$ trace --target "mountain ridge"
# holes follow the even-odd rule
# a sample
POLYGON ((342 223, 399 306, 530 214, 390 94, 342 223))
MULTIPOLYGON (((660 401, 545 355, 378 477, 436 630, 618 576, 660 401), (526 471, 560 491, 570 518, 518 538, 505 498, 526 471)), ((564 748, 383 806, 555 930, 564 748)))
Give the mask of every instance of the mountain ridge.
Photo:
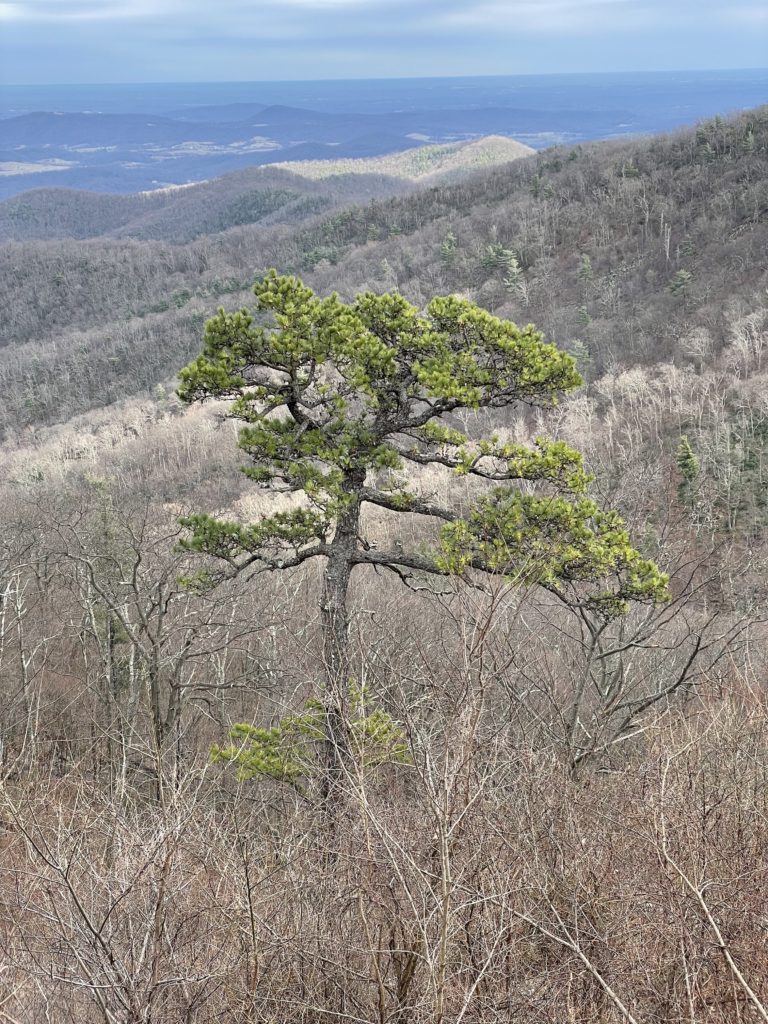
MULTIPOLYGON (((764 257, 768 244, 768 106, 729 120, 714 120, 675 135, 554 149, 490 169, 477 170, 459 182, 418 187, 389 198, 343 205, 292 224, 264 221, 240 225, 181 244, 132 238, 7 242, 0 250, 0 297, 5 313, 0 335, 0 383, 6 400, 0 415, 0 429, 60 421, 123 396, 147 393, 159 382, 167 382, 199 347, 203 324, 220 304, 232 310, 249 303, 253 278, 270 267, 300 275, 319 292, 398 291, 420 307, 434 294, 464 293, 493 312, 520 322, 532 322, 565 345, 576 339, 583 371, 588 378, 618 367, 687 358, 690 334, 702 331, 712 354, 726 346, 732 322, 764 305, 768 278, 764 257)), ((196 190, 180 190, 177 201, 196 190)))
POLYGON ((326 208, 396 194, 431 175, 436 182, 445 174, 456 178, 480 168, 531 155, 534 151, 512 140, 492 136, 464 143, 420 147, 389 155, 355 160, 289 161, 235 171, 214 179, 128 194, 52 188, 34 189, 0 202, 0 240, 87 238, 109 236, 181 241, 272 217, 282 209, 291 222, 326 208), (317 202, 297 211, 294 204, 303 198, 317 202), (243 203, 251 196, 254 214, 249 218, 243 203), (264 203, 255 202, 258 193, 264 193, 264 203), (197 199, 206 203, 205 209, 197 209, 197 199), (240 203, 240 209, 230 210, 232 204, 240 203), (274 191, 273 201, 265 194, 274 191))

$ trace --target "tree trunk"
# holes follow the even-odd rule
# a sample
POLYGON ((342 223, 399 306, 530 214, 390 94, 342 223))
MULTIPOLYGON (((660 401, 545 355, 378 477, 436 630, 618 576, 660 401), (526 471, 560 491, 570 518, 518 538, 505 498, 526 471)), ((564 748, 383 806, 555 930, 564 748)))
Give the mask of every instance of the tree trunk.
POLYGON ((359 529, 360 503, 357 492, 364 482, 364 472, 358 471, 348 474, 342 487, 349 496, 350 504, 338 518, 335 535, 331 543, 323 584, 321 624, 323 637, 323 655, 326 678, 324 696, 326 737, 325 742, 325 775, 323 785, 324 798, 337 799, 345 770, 351 762, 351 747, 348 716, 348 694, 350 677, 349 624, 347 601, 350 578, 356 550, 359 529))

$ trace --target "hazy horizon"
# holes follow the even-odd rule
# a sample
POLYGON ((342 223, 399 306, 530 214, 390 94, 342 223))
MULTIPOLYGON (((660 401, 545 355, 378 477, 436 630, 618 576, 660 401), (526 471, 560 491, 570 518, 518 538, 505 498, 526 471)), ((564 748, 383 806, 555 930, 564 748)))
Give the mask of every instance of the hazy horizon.
POLYGON ((490 76, 410 77, 233 82, 16 85, 0 92, 0 198, 43 184, 115 192, 134 192, 204 180, 239 169, 276 162, 371 157, 430 143, 462 142, 490 135, 506 136, 535 149, 673 130, 719 114, 723 116, 763 104, 768 96, 768 69, 715 71, 697 71, 490 76))
POLYGON ((18 84, 130 84, 191 81, 266 81, 387 79, 413 77, 567 73, 753 69, 763 66, 768 48, 768 12, 762 0, 678 0, 673 4, 659 0, 437 0, 261 0, 257 7, 243 0, 220 0, 213 8, 199 0, 0 0, 2 82, 18 84))
POLYGON ((751 67, 721 66, 672 67, 663 69, 633 68, 607 68, 596 71, 587 70, 547 72, 533 71, 509 73, 479 74, 473 73, 449 75, 418 74, 329 76, 301 77, 188 79, 144 79, 89 81, 53 81, 3 82, 2 88, 68 88, 108 86, 182 86, 282 84, 311 84, 319 82, 383 82, 425 80, 466 80, 524 78, 558 78, 612 76, 626 75, 634 77, 640 75, 658 76, 678 73, 685 74, 727 73, 740 74, 768 72, 768 62, 751 67))

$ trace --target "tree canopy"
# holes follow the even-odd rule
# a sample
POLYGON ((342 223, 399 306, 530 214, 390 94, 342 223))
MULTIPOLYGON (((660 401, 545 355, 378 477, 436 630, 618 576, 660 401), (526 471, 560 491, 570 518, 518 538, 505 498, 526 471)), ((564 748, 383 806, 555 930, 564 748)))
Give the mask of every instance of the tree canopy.
MULTIPOLYGON (((496 434, 477 440, 457 428, 455 414, 462 410, 503 410, 520 402, 548 407, 582 383, 572 357, 546 342, 532 324, 520 328, 455 295, 433 299, 423 314, 398 294, 363 294, 347 305, 336 294, 320 299, 298 279, 270 273, 255 285, 256 311, 220 312, 207 323, 203 353, 181 373, 179 396, 187 402, 206 398, 231 399, 230 415, 243 422, 238 443, 250 462, 242 471, 259 486, 274 492, 301 493, 303 502, 246 524, 199 513, 182 521, 191 531, 187 547, 223 559, 236 570, 281 571, 322 555, 325 559, 321 616, 323 643, 324 795, 335 794, 355 758, 355 727, 349 700, 352 677, 348 635, 348 594, 352 569, 362 564, 384 567, 406 580, 414 572, 440 576, 502 575, 522 584, 544 586, 564 600, 603 618, 624 613, 630 600, 654 602, 666 596, 667 577, 634 549, 618 513, 602 510, 585 494, 589 481, 578 452, 561 442, 540 438, 531 446, 503 442, 496 434), (408 550, 401 542, 381 551, 363 536, 362 507, 367 504, 401 514, 423 516, 441 526, 433 548, 408 550), (419 470, 437 466, 473 478, 481 491, 466 509, 440 504, 418 491, 419 470)), ((244 757, 250 766, 272 764, 270 737, 250 734, 254 744, 244 757)), ((234 746, 219 755, 246 764, 234 746)))
POLYGON ((581 384, 573 358, 545 341, 533 326, 517 327, 456 296, 434 298, 422 314, 398 294, 363 294, 347 305, 336 294, 320 299, 297 279, 270 273, 255 286, 256 311, 220 312, 207 323, 203 353, 181 373, 180 395, 186 402, 211 397, 234 400, 229 413, 244 423, 238 443, 251 462, 243 471, 259 485, 273 491, 302 492, 307 501, 299 508, 278 511, 250 525, 202 515, 190 516, 191 547, 221 557, 238 568, 281 569, 345 545, 349 565, 365 563, 444 574, 481 570, 542 584, 567 599, 580 601, 609 614, 621 613, 629 600, 654 601, 665 596, 666 578, 634 549, 618 514, 600 509, 586 494, 589 481, 579 453, 563 443, 539 438, 533 446, 502 443, 496 435, 477 440, 458 429, 450 414, 463 409, 503 409, 520 402, 549 406, 581 384), (443 527, 433 551, 378 551, 359 537, 359 508, 363 504, 439 519, 443 527), (418 495, 413 472, 432 464, 483 480, 488 488, 463 515, 418 495))

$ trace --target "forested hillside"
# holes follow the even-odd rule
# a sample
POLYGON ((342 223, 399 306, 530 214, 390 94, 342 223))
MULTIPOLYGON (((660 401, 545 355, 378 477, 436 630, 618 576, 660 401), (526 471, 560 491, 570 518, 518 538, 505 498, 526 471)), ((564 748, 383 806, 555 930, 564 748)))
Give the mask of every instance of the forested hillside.
MULTIPOLYGON (((0 1017, 35 1024, 752 1024, 768 1020, 768 961, 765 948, 768 716, 768 108, 668 137, 551 150, 442 184, 342 208, 312 211, 299 222, 236 224, 186 242, 177 216, 202 225, 205 205, 190 197, 155 202, 150 219, 163 235, 7 242, 1 253, 3 323, 0 349, 0 874, 4 971, 0 973, 0 1017), (350 306, 324 301, 268 272, 298 273, 322 297, 336 290, 350 306), (535 331, 502 325, 483 310, 537 327, 572 358, 552 350, 535 331), (262 303, 254 321, 227 313, 262 303), (339 587, 344 591, 345 629, 337 629, 339 587), (364 288, 397 296, 354 299, 364 288)), ((113 224, 136 224, 133 198, 113 224)))
POLYGON ((0 203, 0 240, 82 239, 103 236, 160 240, 181 243, 241 225, 279 223, 293 224, 332 207, 358 203, 407 191, 407 185, 427 179, 433 182, 463 177, 479 168, 495 166, 529 155, 533 150, 510 139, 491 136, 468 143, 420 146, 413 150, 374 158, 306 162, 296 161, 274 166, 251 168, 207 181, 127 195, 49 188, 35 189, 0 203))
POLYGON ((161 240, 176 243, 188 242, 202 235, 214 234, 236 226, 280 222, 292 223, 341 203, 352 203, 398 192, 398 182, 374 174, 336 178, 331 189, 316 184, 287 170, 253 168, 205 182, 128 195, 57 189, 35 189, 0 203, 0 237, 10 240, 88 239, 103 236, 161 240))
MULTIPOLYGON (((335 212, 304 225, 243 225, 184 244, 105 240, 7 244, 0 255, 4 318, 0 334, 0 376, 10 397, 0 425, 51 422, 94 406, 81 375, 107 395, 141 393, 155 379, 167 380, 197 345, 201 322, 222 300, 230 309, 245 301, 252 278, 269 267, 301 273, 321 290, 398 289, 418 303, 433 293, 459 290, 514 319, 531 320, 565 343, 579 338, 590 377, 616 366, 682 357, 693 328, 705 330, 714 354, 723 349, 731 321, 761 305, 766 282, 766 144, 768 117, 764 108, 746 116, 670 137, 549 151, 454 184, 422 189, 410 195, 335 212), (30 387, 45 397, 31 410, 30 387), (61 379, 67 379, 66 395, 55 393, 61 379), (162 347, 150 341, 164 335, 162 347)), ((165 233, 183 233, 188 202, 201 218, 216 216, 216 209, 190 192, 172 200, 183 220, 166 224, 165 233)))
POLYGON ((478 140, 466 143, 448 143, 441 145, 425 145, 410 150, 377 157, 353 160, 321 160, 276 164, 294 173, 315 180, 338 176, 345 173, 366 174, 376 173, 414 181, 427 178, 434 183, 464 176, 469 171, 507 163, 534 153, 532 148, 507 137, 487 136, 478 140))

